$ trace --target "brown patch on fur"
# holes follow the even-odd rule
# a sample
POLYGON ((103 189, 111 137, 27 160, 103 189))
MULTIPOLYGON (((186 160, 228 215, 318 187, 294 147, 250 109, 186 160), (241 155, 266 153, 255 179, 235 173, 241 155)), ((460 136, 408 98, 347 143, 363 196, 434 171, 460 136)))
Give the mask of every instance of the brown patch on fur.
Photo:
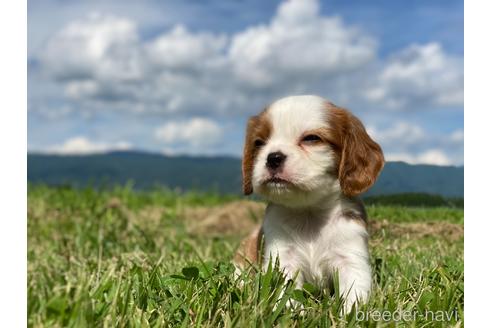
POLYGON ((348 111, 327 102, 328 111, 328 121, 330 128, 325 130, 323 134, 324 141, 329 143, 337 154, 339 163, 338 168, 338 176, 342 192, 349 197, 357 195, 365 191, 374 184, 384 165, 384 157, 380 146, 370 138, 360 120, 348 111))
POLYGON ((367 229, 367 223, 366 218, 363 217, 358 213, 351 211, 346 211, 348 212, 343 212, 343 216, 353 222, 367 229))
POLYGON ((263 236, 263 230, 259 224, 250 235, 243 239, 238 248, 235 254, 233 262, 237 266, 243 268, 247 267, 249 265, 259 264, 261 261, 261 256, 260 252, 262 244, 263 236))
POLYGON ((343 216, 348 219, 358 224, 367 229, 368 225, 367 218, 367 214, 365 210, 364 206, 361 200, 357 198, 352 198, 354 199, 349 200, 354 204, 356 208, 345 209, 342 213, 343 216))
POLYGON ((243 192, 246 196, 253 192, 252 180, 252 176, 255 159, 258 152, 259 148, 255 143, 256 140, 261 140, 265 144, 271 133, 272 127, 270 122, 266 116, 266 109, 258 115, 250 118, 247 124, 246 134, 244 147, 242 164, 243 186, 243 192))

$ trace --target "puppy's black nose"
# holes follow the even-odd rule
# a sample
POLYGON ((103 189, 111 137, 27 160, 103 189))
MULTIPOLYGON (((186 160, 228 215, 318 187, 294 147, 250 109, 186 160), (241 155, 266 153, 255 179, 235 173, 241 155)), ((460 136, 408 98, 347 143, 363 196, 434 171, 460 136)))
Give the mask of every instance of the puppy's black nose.
POLYGON ((275 170, 279 168, 284 162, 287 156, 281 152, 275 152, 268 154, 267 159, 266 166, 270 169, 275 170))

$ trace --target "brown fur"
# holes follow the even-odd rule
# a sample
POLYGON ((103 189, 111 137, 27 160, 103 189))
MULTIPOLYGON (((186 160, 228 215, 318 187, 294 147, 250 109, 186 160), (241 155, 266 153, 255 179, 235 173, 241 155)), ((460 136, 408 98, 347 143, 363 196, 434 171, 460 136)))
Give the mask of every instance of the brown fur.
POLYGON ((260 253, 263 236, 263 230, 259 224, 250 235, 244 239, 242 241, 234 256, 234 263, 238 266, 244 268, 252 264, 259 264, 261 260, 261 255, 260 253))
POLYGON ((266 116, 266 109, 258 115, 251 117, 248 122, 247 125, 242 165, 243 185, 243 192, 246 196, 253 192, 252 180, 252 176, 255 159, 259 148, 255 146, 255 140, 259 139, 266 143, 271 133, 272 127, 266 116))
POLYGON ((347 196, 351 197, 359 194, 367 190, 376 180, 384 165, 384 157, 380 146, 370 138, 360 120, 358 119, 348 111, 332 104, 328 103, 328 120, 330 127, 328 135, 328 141, 333 146, 339 157, 338 176, 342 192, 347 196))
POLYGON ((334 151, 337 159, 337 171, 332 173, 338 175, 342 191, 345 195, 350 197, 355 196, 367 190, 376 180, 384 165, 384 157, 380 146, 370 138, 361 122, 347 110, 338 107, 328 102, 327 103, 327 111, 328 109, 327 121, 329 128, 324 128, 311 131, 307 131, 302 135, 314 134, 320 137, 322 142, 329 144, 334 151))

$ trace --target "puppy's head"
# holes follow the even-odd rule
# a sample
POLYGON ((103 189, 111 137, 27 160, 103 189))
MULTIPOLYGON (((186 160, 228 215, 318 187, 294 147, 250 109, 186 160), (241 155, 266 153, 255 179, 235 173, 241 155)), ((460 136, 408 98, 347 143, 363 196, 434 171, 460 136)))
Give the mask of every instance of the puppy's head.
POLYGON ((374 183, 384 164, 384 158, 380 146, 370 138, 361 122, 348 111, 338 107, 317 96, 294 96, 281 99, 273 103, 262 112, 248 121, 242 166, 243 176, 243 190, 245 194, 256 192, 271 202, 293 207, 300 207, 314 205, 326 196, 341 192, 350 197, 364 192, 374 183))

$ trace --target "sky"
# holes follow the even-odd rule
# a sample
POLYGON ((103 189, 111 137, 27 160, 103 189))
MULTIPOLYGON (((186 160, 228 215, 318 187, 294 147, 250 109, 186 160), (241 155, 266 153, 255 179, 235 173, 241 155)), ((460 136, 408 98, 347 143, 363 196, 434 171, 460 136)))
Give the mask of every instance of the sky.
POLYGON ((246 120, 277 98, 299 94, 316 94, 350 110, 363 121, 369 133, 382 147, 387 160, 442 165, 463 165, 463 55, 463 2, 452 0, 405 0, 340 0, 332 1, 298 0, 274 1, 246 0, 117 1, 36 0, 28 2, 28 151, 67 154, 98 153, 113 150, 141 150, 173 155, 224 155, 241 156, 246 120))

